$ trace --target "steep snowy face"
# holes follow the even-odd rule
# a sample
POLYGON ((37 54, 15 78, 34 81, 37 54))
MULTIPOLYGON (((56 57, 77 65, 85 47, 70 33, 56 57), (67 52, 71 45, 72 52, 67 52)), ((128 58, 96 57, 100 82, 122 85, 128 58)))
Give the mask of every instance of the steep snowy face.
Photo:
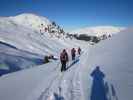
POLYGON ((47 19, 47 18, 33 14, 23 13, 25 14, 21 14, 19 15, 14 17, 10 17, 10 19, 11 19, 18 24, 19 24, 26 27, 30 28, 34 30, 39 30, 39 28, 43 27, 41 26, 46 26, 52 23, 47 19))
POLYGON ((69 33, 76 34, 85 34, 93 36, 100 36, 104 34, 105 34, 109 35, 110 33, 110 35, 115 34, 127 28, 121 27, 107 26, 97 26, 95 27, 89 27, 77 30, 71 32, 69 33))

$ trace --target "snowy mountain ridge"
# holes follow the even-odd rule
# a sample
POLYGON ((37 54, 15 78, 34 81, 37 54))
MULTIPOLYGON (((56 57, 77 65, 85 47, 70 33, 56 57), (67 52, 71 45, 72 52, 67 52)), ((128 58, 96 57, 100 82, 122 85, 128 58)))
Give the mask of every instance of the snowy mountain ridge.
POLYGON ((93 27, 88 27, 76 30, 75 30, 69 33, 72 34, 76 34, 80 35, 81 34, 85 34, 91 36, 102 36, 104 34, 110 35, 108 34, 112 35, 117 33, 121 31, 127 29, 125 27, 121 27, 109 26, 97 26, 93 27))
POLYGON ((51 51, 52 47, 49 47, 51 43, 54 43, 59 44, 59 42, 51 42, 53 41, 50 37, 47 32, 43 32, 46 34, 42 35, 40 32, 41 27, 41 24, 48 25, 46 24, 51 24, 49 20, 44 17, 42 17, 32 14, 22 14, 15 17, 2 17, 0 20, 0 41, 2 41, 9 44, 13 45, 20 49, 31 51, 36 53, 42 51, 44 52, 42 53, 52 53, 51 51), (47 43, 48 41, 50 42, 49 44, 47 43), (43 48, 42 46, 43 44, 43 48), (44 50, 41 50, 42 49, 44 50))
POLYGON ((39 30, 40 27, 41 29, 41 24, 43 24, 45 26, 50 25, 48 24, 52 24, 51 23, 47 18, 33 14, 29 13, 24 13, 19 15, 18 15, 14 17, 9 17, 9 18, 18 24, 23 25, 23 26, 31 28, 35 30, 39 30))
POLYGON ((55 26, 51 24, 51 22, 44 17, 42 17, 32 14, 22 14, 15 17, 1 17, 0 20, 0 60, 1 58, 0 65, 0 75, 4 74, 2 73, 12 72, 23 69, 32 67, 36 65, 42 64, 44 63, 43 58, 44 60, 44 56, 48 56, 53 55, 57 58, 58 58, 59 54, 62 50, 62 49, 67 48, 77 47, 83 42, 75 40, 71 41, 69 40, 71 39, 65 39, 63 35, 59 38, 55 36, 61 34, 58 34, 58 30, 60 30, 60 28, 56 28, 59 26, 55 26), (46 33, 44 29, 47 25, 48 23, 49 30, 47 29, 46 33), (39 32, 42 26, 44 31, 42 32, 43 31, 39 32), (3 68, 6 69, 10 69, 9 71, 7 70, 3 72, 3 68), (41 27, 37 27, 39 26, 37 25, 41 25, 41 27), (36 55, 36 57, 33 56, 36 55), (2 72, 1 70, 2 68, 2 72))

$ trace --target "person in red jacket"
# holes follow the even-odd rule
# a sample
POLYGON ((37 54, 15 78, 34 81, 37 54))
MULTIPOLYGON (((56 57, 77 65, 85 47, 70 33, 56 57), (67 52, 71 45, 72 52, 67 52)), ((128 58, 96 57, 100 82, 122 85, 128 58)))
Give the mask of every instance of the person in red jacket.
POLYGON ((66 70, 66 64, 68 61, 68 55, 65 49, 61 52, 60 56, 60 60, 62 65, 61 68, 61 72, 66 70))
POLYGON ((76 52, 75 48, 72 48, 71 52, 72 60, 75 60, 76 52))

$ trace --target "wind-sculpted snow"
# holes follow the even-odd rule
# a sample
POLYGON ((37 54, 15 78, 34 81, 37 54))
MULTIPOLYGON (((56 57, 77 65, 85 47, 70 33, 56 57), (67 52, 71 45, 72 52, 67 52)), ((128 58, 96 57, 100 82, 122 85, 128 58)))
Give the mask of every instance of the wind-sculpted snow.
POLYGON ((12 72, 19 71, 19 70, 35 66, 35 65, 39 65, 44 63, 43 58, 44 57, 37 54, 32 53, 20 50, 13 46, 3 42, 0 42, 0 75, 1 75, 12 72))

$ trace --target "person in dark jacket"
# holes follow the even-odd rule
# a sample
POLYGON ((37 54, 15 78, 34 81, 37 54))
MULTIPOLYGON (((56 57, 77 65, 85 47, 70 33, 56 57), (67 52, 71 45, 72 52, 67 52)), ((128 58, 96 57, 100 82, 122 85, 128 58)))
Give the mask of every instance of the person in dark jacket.
POLYGON ((72 48, 71 52, 72 60, 75 60, 76 52, 75 48, 72 48))
POLYGON ((79 46, 78 51, 79 56, 81 53, 81 48, 79 46))
POLYGON ((60 56, 60 60, 62 65, 61 68, 61 72, 66 70, 66 64, 68 61, 68 55, 65 49, 61 52, 60 56))

